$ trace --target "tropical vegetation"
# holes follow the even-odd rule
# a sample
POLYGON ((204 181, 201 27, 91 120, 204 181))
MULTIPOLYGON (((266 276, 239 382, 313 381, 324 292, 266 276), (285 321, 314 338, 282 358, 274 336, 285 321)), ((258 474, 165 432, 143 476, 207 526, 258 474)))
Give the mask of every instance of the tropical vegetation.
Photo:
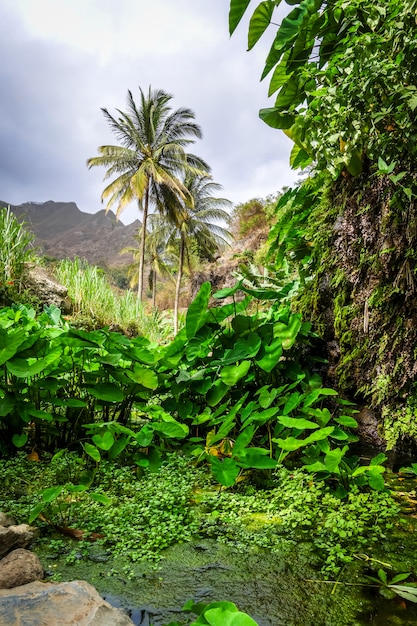
MULTIPOLYGON (((277 94, 274 106, 260 112, 262 119, 294 140, 291 165, 307 174, 299 184, 263 202, 256 198, 234 208, 234 231, 244 238, 256 227, 270 235, 257 255, 241 256, 235 285, 215 291, 203 281, 181 324, 177 324, 178 298, 185 268, 192 272, 193 258, 210 260, 229 237, 229 202, 219 197, 205 162, 185 150, 201 133, 189 109, 170 110, 171 96, 162 91, 140 92, 140 107, 129 91, 127 112, 118 111, 118 119, 102 110, 121 145, 101 147, 88 166, 107 166, 106 178, 115 177, 103 193, 109 207, 117 203, 118 214, 132 200, 137 202, 143 218, 130 274, 135 317, 144 321, 130 333, 113 325, 118 306, 103 287, 101 272, 78 261, 59 264, 60 279, 70 286, 75 308, 91 318, 92 302, 103 290, 102 324, 74 323, 52 305, 40 311, 16 298, 0 310, 0 461, 4 478, 0 491, 0 506, 43 529, 42 543, 71 563, 90 556, 93 543, 121 558, 114 575, 134 580, 142 561, 158 562, 171 544, 209 538, 244 553, 276 554, 287 579, 294 576, 288 561, 300 557, 304 567, 303 584, 333 581, 333 593, 339 585, 376 588, 385 598, 399 598, 408 608, 417 601, 416 567, 398 548, 415 535, 415 482, 408 496, 400 485, 417 474, 415 461, 400 470, 398 479, 387 467, 386 447, 415 454, 417 436, 415 276, 416 272, 415 173, 415 1, 287 0, 288 12, 276 31, 262 77, 271 74, 269 94, 277 94), (177 279, 172 336, 145 325, 146 313, 142 299, 145 259, 149 267, 155 321, 155 280, 169 274, 177 279), (379 449, 364 457, 358 436, 363 403, 379 417, 379 449), (66 542, 77 539, 82 547, 76 551, 66 542)), ((8 211, 0 267, 5 282, 20 280, 32 245, 8 211), (7 261, 17 249, 16 264, 7 261)), ((251 626, 256 622, 229 601, 186 604, 198 617, 192 624, 251 626)), ((279 1, 264 0, 255 6, 249 22, 248 48, 273 29, 279 1)), ((234 32, 251 4, 249 0, 230 0, 230 33, 234 32)))

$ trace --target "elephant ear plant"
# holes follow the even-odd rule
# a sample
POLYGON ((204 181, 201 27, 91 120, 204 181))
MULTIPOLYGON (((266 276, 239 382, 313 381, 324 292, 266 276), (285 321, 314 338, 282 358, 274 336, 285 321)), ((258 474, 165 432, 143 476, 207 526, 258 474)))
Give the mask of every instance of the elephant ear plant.
POLYGON ((338 398, 336 391, 323 386, 319 373, 322 361, 315 357, 317 337, 301 317, 280 300, 281 292, 256 289, 256 300, 241 284, 213 295, 218 300, 235 296, 238 289, 248 292, 243 300, 210 308, 211 287, 205 282, 187 312, 185 325, 170 344, 161 347, 140 336, 132 339, 106 329, 87 331, 72 328, 61 318, 60 311, 52 306, 37 317, 34 311, 22 306, 0 310, 0 451, 4 455, 23 447, 52 452, 71 446, 84 451, 97 465, 103 459, 133 461, 140 470, 158 468, 166 453, 180 448, 200 462, 205 459, 219 485, 230 487, 248 473, 268 474, 279 464, 302 464, 317 477, 331 481, 340 497, 344 497, 352 484, 377 489, 384 489, 382 455, 366 466, 358 466, 358 460, 349 456, 349 444, 357 440, 353 432, 357 425, 351 405, 338 398), (268 301, 268 307, 256 309, 258 301, 268 301))
MULTIPOLYGON (((190 434, 185 445, 198 460, 204 459, 209 463, 214 477, 224 487, 232 487, 245 473, 259 470, 267 473, 281 463, 301 463, 314 474, 333 483, 340 497, 344 497, 352 484, 384 490, 382 455, 368 466, 358 466, 358 459, 348 457, 350 443, 358 441, 353 431, 357 426, 352 405, 339 398, 336 391, 323 386, 319 374, 320 360, 314 357, 314 345, 318 339, 307 322, 278 300, 276 291, 257 289, 258 299, 269 301, 269 308, 252 313, 254 301, 251 297, 218 307, 208 308, 211 293, 209 283, 204 283, 188 311, 185 326, 167 348, 159 362, 159 373, 163 391, 161 403, 165 410, 189 426, 190 434)), ((235 288, 222 290, 213 296, 219 300, 235 295, 237 290, 246 291, 240 282, 235 288)))

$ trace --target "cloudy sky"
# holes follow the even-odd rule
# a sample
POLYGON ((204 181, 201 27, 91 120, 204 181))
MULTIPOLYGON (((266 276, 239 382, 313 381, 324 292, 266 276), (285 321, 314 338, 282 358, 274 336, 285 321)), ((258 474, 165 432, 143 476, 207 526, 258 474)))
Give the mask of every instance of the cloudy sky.
MULTIPOLYGON (((298 178, 288 165, 291 143, 282 132, 267 127, 258 117, 259 109, 272 104, 267 97, 267 81, 259 82, 270 41, 267 36, 250 52, 246 51, 247 21, 242 23, 230 39, 228 32, 228 0, 1 0, 0 77, 0 200, 12 204, 34 201, 74 201, 82 211, 93 213, 101 209, 104 168, 86 169, 86 159, 96 155, 98 145, 116 143, 100 109, 104 107, 114 114, 117 108, 124 109, 128 89, 139 96, 139 86, 146 92, 149 86, 167 91, 174 96, 171 104, 174 109, 184 106, 192 109, 203 132, 203 139, 196 142, 191 151, 205 159, 211 167, 214 181, 223 186, 222 195, 235 203, 277 192, 298 178)), ((136 210, 133 206, 123 212, 122 221, 128 223, 137 217, 136 210)))

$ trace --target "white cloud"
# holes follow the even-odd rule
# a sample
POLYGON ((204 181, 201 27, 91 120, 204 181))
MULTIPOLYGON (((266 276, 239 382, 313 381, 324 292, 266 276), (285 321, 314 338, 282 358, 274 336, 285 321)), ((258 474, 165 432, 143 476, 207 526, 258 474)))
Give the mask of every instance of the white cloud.
MULTIPOLYGON (((0 55, 8 61, 0 67, 2 94, 0 101, 0 139, 2 147, 0 178, 0 199, 15 204, 31 200, 74 200, 82 211, 99 211, 104 171, 86 169, 86 158, 96 155, 98 145, 115 141, 99 108, 124 108, 128 88, 138 94, 138 86, 161 88, 173 94, 172 107, 186 106, 192 109, 203 130, 204 140, 195 144, 193 151, 207 160, 212 167, 214 179, 224 187, 223 195, 236 202, 273 193, 296 180, 296 174, 289 169, 288 161, 291 144, 284 134, 269 128, 258 119, 258 109, 268 105, 267 82, 260 83, 259 79, 269 45, 266 36, 250 53, 246 52, 246 22, 229 38, 228 32, 228 1, 222 0, 68 0, 3 0, 3 34, 0 43, 0 55)), ((134 219, 137 213, 134 207, 123 215, 123 221, 134 219)))

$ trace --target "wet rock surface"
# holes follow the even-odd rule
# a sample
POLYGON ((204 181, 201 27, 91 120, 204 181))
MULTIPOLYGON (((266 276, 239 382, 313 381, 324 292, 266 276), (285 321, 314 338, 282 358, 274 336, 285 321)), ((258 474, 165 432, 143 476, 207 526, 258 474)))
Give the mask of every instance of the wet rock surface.
POLYGON ((9 590, 0 590, 0 626, 132 626, 133 623, 124 611, 112 607, 109 603, 102 599, 94 588, 86 582, 76 580, 60 584, 36 582, 9 590))
POLYGON ((12 551, 18 548, 27 548, 39 535, 39 530, 26 524, 16 525, 0 526, 0 558, 2 558, 12 551))
POLYGON ((11 552, 0 561, 0 589, 9 589, 30 583, 39 580, 43 579, 43 568, 39 559, 34 553, 28 550, 19 548, 11 552))

